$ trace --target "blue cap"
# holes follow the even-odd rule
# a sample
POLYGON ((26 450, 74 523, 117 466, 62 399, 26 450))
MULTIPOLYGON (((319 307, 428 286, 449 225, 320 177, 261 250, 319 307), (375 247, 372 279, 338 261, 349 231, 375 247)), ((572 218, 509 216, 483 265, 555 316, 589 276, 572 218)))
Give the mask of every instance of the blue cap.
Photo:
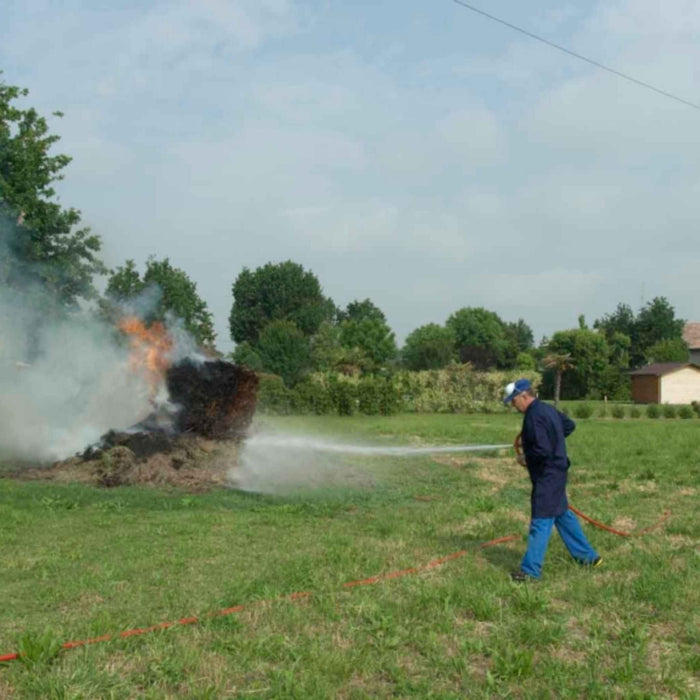
POLYGON ((531 384, 529 380, 522 378, 508 384, 505 389, 503 403, 507 404, 511 402, 515 396, 531 388, 531 384))

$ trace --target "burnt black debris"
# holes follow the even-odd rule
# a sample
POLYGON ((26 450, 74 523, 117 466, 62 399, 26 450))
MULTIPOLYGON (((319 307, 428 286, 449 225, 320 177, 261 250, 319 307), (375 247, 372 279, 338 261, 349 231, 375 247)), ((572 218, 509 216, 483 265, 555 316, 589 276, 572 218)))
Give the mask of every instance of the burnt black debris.
POLYGON ((81 456, 85 460, 97 459, 102 453, 117 447, 125 447, 132 451, 138 460, 147 459, 155 454, 171 452, 173 445, 174 434, 162 429, 145 432, 123 432, 110 430, 102 437, 98 446, 89 446, 81 456))

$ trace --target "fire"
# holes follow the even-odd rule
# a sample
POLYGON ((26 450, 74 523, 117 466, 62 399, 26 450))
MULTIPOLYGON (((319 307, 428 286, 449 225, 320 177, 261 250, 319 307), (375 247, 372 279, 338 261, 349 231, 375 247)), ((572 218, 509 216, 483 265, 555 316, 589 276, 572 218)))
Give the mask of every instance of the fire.
POLYGON ((173 341, 165 327, 161 322, 154 322, 148 327, 138 317, 124 317, 118 324, 119 329, 129 337, 131 349, 130 364, 132 369, 143 376, 148 383, 154 396, 166 373, 171 364, 171 352, 173 345, 173 341))

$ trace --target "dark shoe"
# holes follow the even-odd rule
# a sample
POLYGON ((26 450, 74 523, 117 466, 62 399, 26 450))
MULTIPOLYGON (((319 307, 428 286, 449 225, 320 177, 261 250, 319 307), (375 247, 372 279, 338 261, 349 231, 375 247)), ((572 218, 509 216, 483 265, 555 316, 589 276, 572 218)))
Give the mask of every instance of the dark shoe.
POLYGON ((513 582, 520 583, 524 583, 529 581, 536 582, 538 579, 522 571, 518 570, 519 571, 513 571, 510 575, 513 582))
POLYGON ((599 556, 594 559, 589 561, 580 560, 576 560, 578 564, 584 567, 591 568, 597 568, 601 566, 603 562, 603 558, 599 556))

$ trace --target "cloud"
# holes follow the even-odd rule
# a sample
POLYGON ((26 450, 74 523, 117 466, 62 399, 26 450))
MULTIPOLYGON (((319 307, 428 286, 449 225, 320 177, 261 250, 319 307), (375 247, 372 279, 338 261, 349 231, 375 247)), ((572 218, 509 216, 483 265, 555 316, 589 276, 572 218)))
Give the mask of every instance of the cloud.
POLYGON ((448 114, 437 123, 437 134, 452 152, 453 156, 462 159, 471 165, 491 164, 502 160, 506 150, 505 136, 493 113, 486 109, 461 109, 448 114))

